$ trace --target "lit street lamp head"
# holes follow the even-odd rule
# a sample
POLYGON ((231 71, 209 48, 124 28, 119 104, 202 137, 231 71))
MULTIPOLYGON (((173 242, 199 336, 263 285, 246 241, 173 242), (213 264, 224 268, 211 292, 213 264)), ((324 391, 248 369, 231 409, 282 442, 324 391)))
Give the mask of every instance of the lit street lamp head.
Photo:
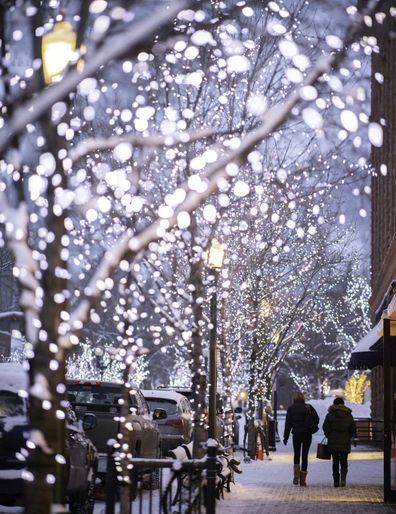
POLYGON ((210 268, 215 269, 219 269, 223 266, 224 256, 225 250, 223 245, 215 239, 213 239, 207 253, 207 263, 210 268))
POLYGON ((69 64, 76 56, 76 34, 73 32, 72 27, 67 21, 62 21, 55 24, 53 31, 47 34, 42 37, 42 56, 44 80, 46 84, 51 84, 60 80, 63 73, 69 64))

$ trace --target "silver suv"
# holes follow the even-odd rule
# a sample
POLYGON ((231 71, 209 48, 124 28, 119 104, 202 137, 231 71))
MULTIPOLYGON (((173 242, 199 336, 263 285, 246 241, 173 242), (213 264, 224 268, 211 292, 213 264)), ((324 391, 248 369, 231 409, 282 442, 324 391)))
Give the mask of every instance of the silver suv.
POLYGON ((160 389, 158 390, 141 390, 152 412, 159 408, 165 410, 167 415, 166 418, 159 420, 158 424, 162 440, 162 452, 164 456, 169 451, 182 444, 187 444, 191 441, 192 435, 192 415, 190 403, 185 396, 174 391, 160 389))

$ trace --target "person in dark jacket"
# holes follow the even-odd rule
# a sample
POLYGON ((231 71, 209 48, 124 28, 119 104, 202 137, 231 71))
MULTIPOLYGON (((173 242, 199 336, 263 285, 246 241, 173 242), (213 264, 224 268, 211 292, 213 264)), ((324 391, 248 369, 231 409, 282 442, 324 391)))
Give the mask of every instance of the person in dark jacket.
POLYGON ((348 468, 348 455, 351 450, 351 438, 356 437, 356 425, 351 413, 351 409, 345 406, 343 398, 335 398, 332 405, 328 408, 328 413, 323 424, 323 430, 325 435, 328 440, 328 447, 332 456, 333 464, 333 473, 334 487, 344 487, 346 484, 346 479, 348 468), (340 470, 341 472, 341 482, 340 479, 340 470))
POLYGON ((306 481, 308 462, 308 454, 312 439, 312 433, 318 431, 319 417, 315 409, 310 405, 305 403, 304 395, 300 392, 295 394, 293 404, 288 408, 286 418, 283 441, 286 446, 291 431, 293 435, 294 463, 294 473, 293 484, 302 486, 306 486, 306 481), (300 465, 300 458, 301 460, 301 468, 300 465))

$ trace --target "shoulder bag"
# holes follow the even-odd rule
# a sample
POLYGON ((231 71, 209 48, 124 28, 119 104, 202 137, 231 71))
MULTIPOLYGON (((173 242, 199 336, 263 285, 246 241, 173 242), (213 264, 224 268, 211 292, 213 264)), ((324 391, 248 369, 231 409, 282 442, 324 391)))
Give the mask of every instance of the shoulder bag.
POLYGON ((328 439, 324 438, 323 439, 317 446, 317 453, 316 457, 319 459, 325 460, 329 460, 331 459, 331 455, 328 448, 327 440, 328 439))

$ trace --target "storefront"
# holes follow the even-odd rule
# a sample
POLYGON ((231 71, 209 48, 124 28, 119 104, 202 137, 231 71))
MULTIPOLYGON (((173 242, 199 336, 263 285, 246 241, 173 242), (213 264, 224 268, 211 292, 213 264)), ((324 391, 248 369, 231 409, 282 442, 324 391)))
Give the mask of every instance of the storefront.
POLYGON ((376 414, 381 413, 383 421, 384 476, 384 501, 396 501, 396 294, 381 315, 381 319, 375 327, 358 342, 351 355, 349 369, 369 369, 373 371, 372 377, 373 401, 372 409, 376 414), (375 404, 382 400, 381 407, 375 404))

